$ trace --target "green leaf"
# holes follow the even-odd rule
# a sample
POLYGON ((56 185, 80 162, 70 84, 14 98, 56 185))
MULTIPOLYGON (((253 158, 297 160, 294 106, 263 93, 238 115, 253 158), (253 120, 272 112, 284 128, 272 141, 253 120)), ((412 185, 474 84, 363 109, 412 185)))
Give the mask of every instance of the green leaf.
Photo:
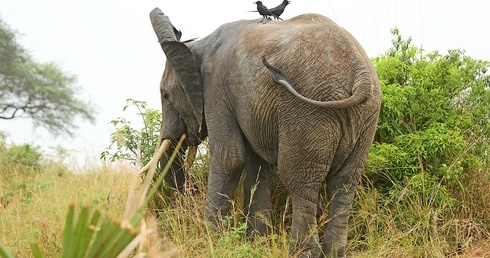
POLYGON ((4 246, 1 243, 0 246, 0 257, 5 258, 15 258, 11 252, 4 246))
POLYGON ((86 251, 87 251, 86 246, 90 240, 91 236, 88 222, 90 217, 90 208, 87 206, 83 206, 80 214, 78 217, 78 221, 76 224, 72 237, 72 241, 76 243, 75 252, 74 257, 83 257, 86 251))
POLYGON ((65 258, 70 258, 75 256, 76 247, 74 242, 73 235, 75 224, 75 204, 70 204, 69 209, 67 217, 65 224, 64 236, 63 245, 63 250, 62 257, 65 258))
POLYGON ((116 223, 112 223, 109 219, 107 219, 103 221, 99 231, 96 237, 93 245, 87 257, 91 257, 94 258, 98 257, 102 257, 101 254, 106 250, 108 243, 109 243, 117 236, 119 227, 116 223))
POLYGON ((30 246, 30 248, 34 257, 37 258, 42 258, 43 256, 42 252, 38 245, 34 243, 31 243, 30 246))

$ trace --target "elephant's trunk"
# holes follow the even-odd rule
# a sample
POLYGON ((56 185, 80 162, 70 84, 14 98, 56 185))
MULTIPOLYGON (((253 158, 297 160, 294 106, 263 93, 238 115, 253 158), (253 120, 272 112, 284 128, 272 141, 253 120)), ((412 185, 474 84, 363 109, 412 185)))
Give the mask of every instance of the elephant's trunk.
MULTIPOLYGON (((181 193, 187 193, 193 184, 193 183, 189 181, 188 172, 192 166, 196 156, 197 152, 197 146, 188 146, 188 153, 186 158, 185 155, 186 148, 182 147, 178 150, 178 154, 171 164, 167 173, 164 178, 169 187, 178 191, 181 193)), ((171 144, 160 160, 160 167, 163 168, 168 165, 169 158, 175 150, 175 145, 171 144)))
MULTIPOLYGON (((178 151, 177 155, 173 161, 170 165, 168 170, 164 178, 165 181, 171 189, 175 189, 182 193, 184 192, 185 187, 186 172, 184 169, 184 162, 185 148, 181 147, 178 151)), ((162 157, 160 161, 160 166, 162 169, 168 166, 169 159, 172 154, 175 150, 176 145, 174 142, 162 157)))

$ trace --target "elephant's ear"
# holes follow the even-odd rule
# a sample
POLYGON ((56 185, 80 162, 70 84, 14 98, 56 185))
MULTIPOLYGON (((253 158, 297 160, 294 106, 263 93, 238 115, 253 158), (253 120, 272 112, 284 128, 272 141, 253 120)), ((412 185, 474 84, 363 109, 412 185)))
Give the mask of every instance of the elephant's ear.
POLYGON ((192 51, 183 43, 179 41, 181 37, 181 32, 174 27, 167 16, 158 8, 156 8, 150 12, 150 19, 159 42, 167 58, 167 60, 174 70, 180 82, 183 86, 186 93, 194 114, 201 128, 203 113, 203 104, 202 89, 200 83, 200 75, 192 51))
POLYGON ((193 53, 191 51, 184 43, 175 41, 171 42, 162 42, 161 46, 167 58, 167 60, 174 70, 180 82, 184 89, 199 125, 201 126, 203 115, 203 103, 202 88, 200 82, 200 76, 197 65, 195 61, 193 53))
POLYGON ((150 19, 154 30, 157 35, 159 42, 172 41, 180 41, 181 35, 182 35, 181 31, 176 29, 172 24, 169 18, 158 8, 154 8, 150 13, 150 19))
POLYGON ((177 41, 180 41, 182 34, 180 30, 178 30, 174 27, 173 26, 174 34, 175 36, 177 41))

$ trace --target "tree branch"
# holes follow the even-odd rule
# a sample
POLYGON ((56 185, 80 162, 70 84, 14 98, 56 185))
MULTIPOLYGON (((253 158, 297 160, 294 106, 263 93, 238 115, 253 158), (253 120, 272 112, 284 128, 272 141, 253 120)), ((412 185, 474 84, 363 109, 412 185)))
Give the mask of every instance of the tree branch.
MULTIPOLYGON (((11 115, 10 116, 6 116, 0 115, 0 119, 10 120, 11 119, 15 118, 16 116, 15 117, 16 113, 20 110, 24 110, 21 108, 14 108, 15 109, 11 115)), ((0 113, 3 113, 8 108, 9 108, 9 106, 5 107, 3 111, 0 113)), ((12 108, 14 107, 10 107, 11 108, 12 108)))

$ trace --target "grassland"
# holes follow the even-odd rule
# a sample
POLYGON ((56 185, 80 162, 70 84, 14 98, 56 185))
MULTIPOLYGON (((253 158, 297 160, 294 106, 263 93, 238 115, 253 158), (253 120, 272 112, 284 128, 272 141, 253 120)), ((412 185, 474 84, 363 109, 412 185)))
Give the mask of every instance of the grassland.
MULTIPOLYGON (((365 178, 357 197, 350 226, 349 257, 490 257, 490 182, 485 176, 489 171, 476 171, 471 175, 466 175, 465 181, 456 192, 460 191, 459 202, 450 212, 433 209, 429 205, 431 193, 427 193, 427 199, 414 195, 408 187, 398 198, 398 206, 387 202, 365 178)), ((16 257, 32 257, 29 246, 31 242, 38 243, 46 257, 59 257, 61 253, 64 222, 69 204, 74 203, 79 207, 84 204, 90 204, 108 216, 119 219, 123 213, 129 189, 134 173, 121 166, 102 166, 76 175, 61 165, 47 164, 40 170, 25 171, 22 167, 5 167, 1 168, 0 195, 0 242, 11 250, 16 257)), ((279 182, 274 193, 274 205, 277 211, 270 225, 274 233, 267 237, 257 237, 251 242, 245 235, 245 223, 240 201, 233 203, 234 211, 222 224, 218 230, 211 229, 203 219, 204 194, 206 173, 205 164, 192 170, 200 191, 195 196, 177 196, 161 199, 164 208, 151 214, 157 214, 161 239, 158 245, 163 249, 172 250, 175 257, 287 257, 289 238, 290 205, 279 182)), ((326 223, 326 217, 322 216, 319 222, 320 232, 326 223)))
POLYGON ((81 174, 74 174, 62 167, 54 166, 48 166, 42 171, 19 171, 15 168, 10 171, 3 171, 3 180, 0 184, 0 242, 8 247, 16 257, 29 257, 30 252, 29 245, 32 242, 38 243, 47 257, 57 257, 61 253, 62 237, 64 222, 68 209, 69 204, 74 203, 80 206, 84 204, 91 204, 102 211, 110 214, 116 218, 123 213, 130 181, 130 174, 117 172, 115 169, 107 167, 81 174))

